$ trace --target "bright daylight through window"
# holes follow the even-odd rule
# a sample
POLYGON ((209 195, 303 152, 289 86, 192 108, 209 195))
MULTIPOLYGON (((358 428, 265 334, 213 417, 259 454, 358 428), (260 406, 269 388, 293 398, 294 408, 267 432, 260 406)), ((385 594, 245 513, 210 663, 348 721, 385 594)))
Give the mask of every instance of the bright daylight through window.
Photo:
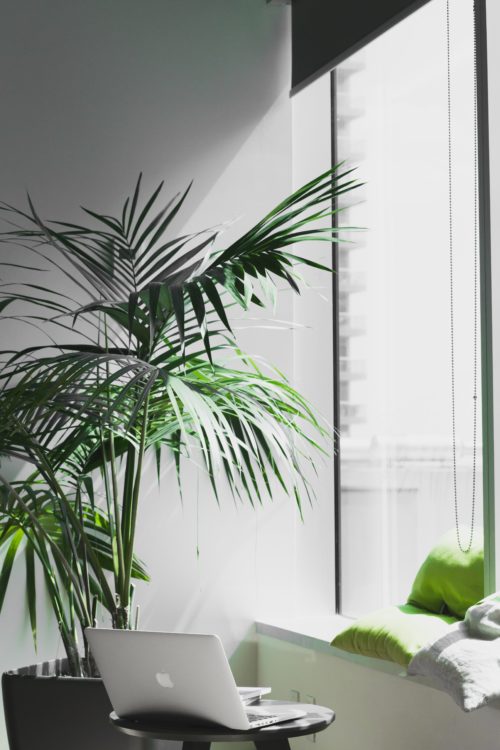
MULTIPOLYGON (((365 182, 363 197, 355 196, 340 220, 343 225, 367 228, 350 236, 354 243, 341 245, 338 254, 340 448, 341 610, 345 615, 358 615, 384 605, 405 601, 419 565, 440 536, 454 527, 450 347, 450 256, 447 28, 445 0, 433 0, 338 67, 336 73, 336 144, 338 159, 357 166, 358 177, 365 182)), ((452 201, 456 423, 457 493, 460 524, 471 524, 473 485, 474 277, 475 239, 475 166, 473 8, 470 0, 450 0, 450 58, 452 201)), ((480 355, 478 347, 477 382, 476 529, 481 534, 482 506, 480 355)))

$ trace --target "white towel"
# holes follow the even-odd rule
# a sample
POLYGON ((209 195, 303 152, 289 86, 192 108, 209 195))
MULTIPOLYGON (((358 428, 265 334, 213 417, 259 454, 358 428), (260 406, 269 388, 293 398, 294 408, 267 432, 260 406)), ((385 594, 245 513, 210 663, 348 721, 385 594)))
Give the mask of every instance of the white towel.
POLYGON ((451 625, 448 633, 422 648, 415 654, 408 667, 408 674, 425 676, 433 686, 448 692, 458 705, 465 711, 477 709, 500 696, 500 637, 495 637, 500 635, 500 595, 493 595, 468 610, 465 621, 451 625))

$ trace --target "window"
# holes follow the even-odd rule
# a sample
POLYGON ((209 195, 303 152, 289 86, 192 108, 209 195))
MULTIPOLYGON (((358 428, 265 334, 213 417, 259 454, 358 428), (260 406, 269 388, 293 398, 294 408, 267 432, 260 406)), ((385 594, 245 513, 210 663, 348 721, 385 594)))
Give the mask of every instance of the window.
MULTIPOLYGON (((341 245, 337 252, 337 425, 341 427, 337 463, 337 496, 340 538, 338 580, 342 614, 355 615, 406 599, 418 566, 441 534, 454 526, 451 406, 446 18, 445 0, 433 0, 349 59, 335 70, 336 158, 358 166, 358 176, 366 183, 341 218, 341 224, 367 228, 351 235, 352 244, 341 245)), ((455 336, 457 481, 460 522, 470 524, 473 475, 474 201, 474 113, 473 0, 450 0, 455 336)), ((477 407, 476 528, 482 530, 481 407, 477 407)), ((478 343, 478 384, 481 379, 478 343)))

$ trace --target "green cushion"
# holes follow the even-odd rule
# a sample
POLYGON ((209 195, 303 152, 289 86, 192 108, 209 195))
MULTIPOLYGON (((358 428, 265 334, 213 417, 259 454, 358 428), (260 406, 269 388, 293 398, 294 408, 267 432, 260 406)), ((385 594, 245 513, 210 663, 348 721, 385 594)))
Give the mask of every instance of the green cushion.
POLYGON ((331 645, 349 652, 395 662, 406 667, 415 653, 425 644, 440 637, 446 633, 450 624, 456 622, 455 617, 433 614, 411 605, 407 604, 396 607, 390 607, 375 611, 357 620, 334 638, 331 645))
MULTIPOLYGON (((435 613, 448 611, 462 620, 468 608, 484 597, 484 563, 482 542, 474 539, 472 549, 467 554, 459 550, 454 529, 443 537, 429 554, 417 574, 407 602, 435 613)), ((468 541, 469 533, 466 528, 461 528, 461 539, 468 541)))

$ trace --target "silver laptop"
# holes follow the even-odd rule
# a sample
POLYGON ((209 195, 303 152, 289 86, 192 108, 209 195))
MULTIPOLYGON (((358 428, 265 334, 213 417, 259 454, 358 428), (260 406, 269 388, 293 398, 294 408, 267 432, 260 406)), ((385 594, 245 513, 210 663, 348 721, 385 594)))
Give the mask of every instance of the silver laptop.
POLYGON ((303 717, 306 712, 300 710, 272 711, 256 706, 244 707, 220 639, 217 635, 152 632, 87 628, 85 632, 114 710, 121 717, 166 718, 193 723, 214 723, 236 730, 248 730, 303 717))

